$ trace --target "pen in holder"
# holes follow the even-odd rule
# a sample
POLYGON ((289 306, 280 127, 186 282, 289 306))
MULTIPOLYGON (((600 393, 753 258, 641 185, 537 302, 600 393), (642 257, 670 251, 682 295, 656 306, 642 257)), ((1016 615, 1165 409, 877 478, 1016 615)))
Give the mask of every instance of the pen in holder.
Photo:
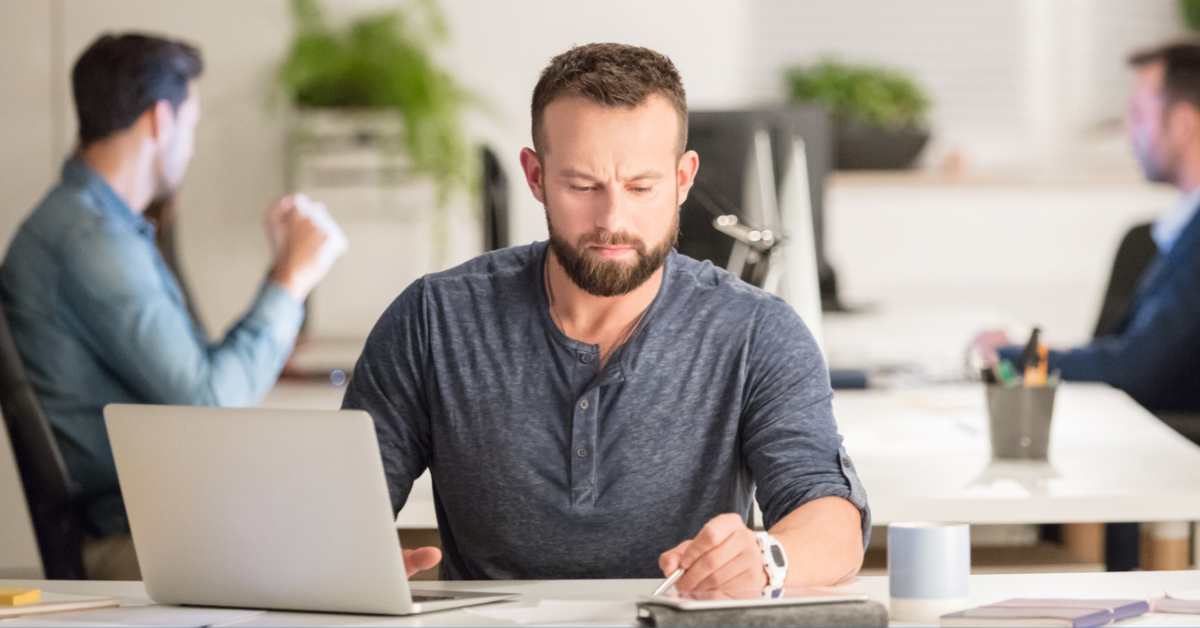
POLYGON ((1051 422, 1057 383, 1048 383, 1042 386, 1009 386, 988 383, 986 387, 988 413, 993 459, 1047 460, 1051 422))

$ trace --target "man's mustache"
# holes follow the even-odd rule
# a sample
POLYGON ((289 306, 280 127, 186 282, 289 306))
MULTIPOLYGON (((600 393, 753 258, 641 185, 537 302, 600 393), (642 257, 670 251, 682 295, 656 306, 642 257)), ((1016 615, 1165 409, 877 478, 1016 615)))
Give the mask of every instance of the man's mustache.
POLYGON ((602 231, 604 232, 583 234, 578 240, 577 247, 580 248, 594 244, 606 246, 628 246, 633 248, 640 253, 645 253, 646 249, 645 242, 641 239, 624 232, 613 233, 615 232, 602 231))

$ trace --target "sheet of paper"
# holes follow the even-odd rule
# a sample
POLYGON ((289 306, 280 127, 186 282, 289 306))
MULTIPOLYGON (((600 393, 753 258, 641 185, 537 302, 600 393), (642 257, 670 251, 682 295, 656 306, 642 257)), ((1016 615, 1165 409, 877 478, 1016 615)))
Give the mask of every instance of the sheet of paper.
POLYGON ((489 618, 504 620, 531 627, 550 626, 637 626, 636 605, 631 601, 558 600, 543 599, 536 606, 518 607, 478 607, 466 609, 468 612, 489 618))
POLYGON ((1166 596, 1152 600, 1152 612, 1161 613, 1195 615, 1200 615, 1200 590, 1170 592, 1166 596))
POLYGON ((1169 590, 1165 592, 1167 597, 1179 600, 1187 600, 1200 601, 1200 589, 1188 589, 1184 590, 1169 590))
POLYGON ((245 620, 260 615, 264 611, 232 609, 217 609, 153 605, 69 612, 7 619, 0 621, 0 626, 5 628, 21 626, 31 627, 62 626, 77 628, 88 626, 158 626, 166 628, 187 628, 213 626, 245 620))

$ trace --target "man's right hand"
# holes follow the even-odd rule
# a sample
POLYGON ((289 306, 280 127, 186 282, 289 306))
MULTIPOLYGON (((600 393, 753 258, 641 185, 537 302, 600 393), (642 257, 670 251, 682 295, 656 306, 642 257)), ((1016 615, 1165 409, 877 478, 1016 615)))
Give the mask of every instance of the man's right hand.
POLYGON ((442 555, 441 550, 435 547, 422 547, 417 549, 407 550, 402 550, 402 554, 405 565, 407 577, 411 578, 415 573, 434 567, 441 559, 442 555))
POLYGON ((990 330, 978 334, 968 347, 968 352, 975 352, 982 360, 984 364, 994 364, 998 362, 998 356, 997 349, 1012 344, 1004 331, 998 330, 990 330))
POLYGON ((275 256, 269 278, 280 286, 298 301, 303 301, 309 293, 326 275, 334 262, 347 248, 346 239, 323 205, 302 195, 295 195, 284 199, 268 210, 267 224, 269 239, 275 256))

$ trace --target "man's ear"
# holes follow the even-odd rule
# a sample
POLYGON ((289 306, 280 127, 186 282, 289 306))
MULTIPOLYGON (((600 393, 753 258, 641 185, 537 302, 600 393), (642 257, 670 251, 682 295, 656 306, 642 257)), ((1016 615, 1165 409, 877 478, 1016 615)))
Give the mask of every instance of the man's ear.
POLYGON ((165 100, 158 100, 154 107, 148 110, 145 115, 150 115, 150 128, 151 136, 155 142, 161 144, 166 140, 174 133, 176 118, 175 112, 169 102, 165 100))
POLYGON ((541 203, 545 204, 544 171, 538 154, 530 148, 527 147, 522 149, 520 156, 520 161, 525 177, 526 182, 535 198, 541 203))
POLYGON ((699 165, 699 161, 698 154, 693 150, 689 150, 682 155, 678 163, 677 170, 677 180, 679 205, 686 201, 689 192, 693 184, 699 165))
POLYGON ((1178 101, 1169 105, 1165 112, 1163 123, 1163 135, 1171 142, 1184 144, 1196 141, 1196 135, 1200 128, 1200 111, 1192 104, 1182 101, 1178 101))

